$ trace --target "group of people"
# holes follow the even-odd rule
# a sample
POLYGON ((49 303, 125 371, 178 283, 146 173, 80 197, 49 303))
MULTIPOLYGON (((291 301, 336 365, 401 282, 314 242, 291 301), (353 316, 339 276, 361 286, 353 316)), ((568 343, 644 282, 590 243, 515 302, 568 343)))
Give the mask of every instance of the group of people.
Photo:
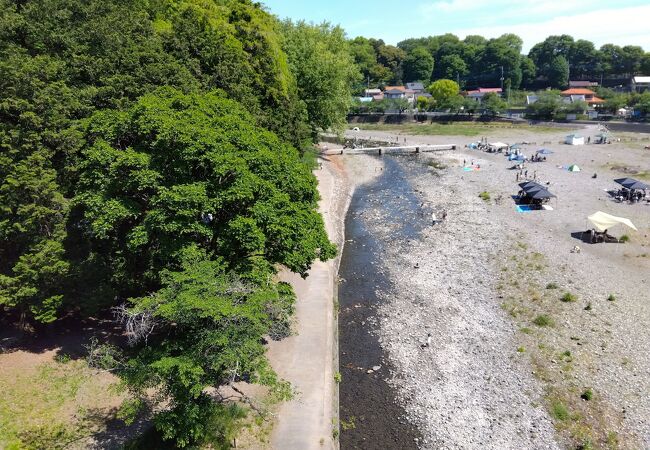
MULTIPOLYGON (((524 170, 523 166, 522 164, 522 168, 518 170, 518 171, 516 175, 516 180, 517 182, 527 180, 529 180, 528 173, 528 169, 524 170)), ((532 175, 532 179, 533 181, 537 181, 537 171, 535 170, 532 175)))
POLYGON ((627 201, 632 203, 639 202, 643 201, 647 196, 646 191, 640 190, 632 190, 625 188, 623 188, 618 190, 614 196, 614 198, 620 202, 627 201))

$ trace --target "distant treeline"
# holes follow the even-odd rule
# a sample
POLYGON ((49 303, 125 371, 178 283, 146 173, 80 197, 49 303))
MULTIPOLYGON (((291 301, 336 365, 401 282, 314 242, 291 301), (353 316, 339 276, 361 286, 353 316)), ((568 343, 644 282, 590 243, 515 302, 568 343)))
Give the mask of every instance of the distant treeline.
POLYGON ((379 39, 358 37, 351 40, 351 52, 364 77, 357 90, 368 85, 372 87, 416 81, 423 81, 427 86, 430 81, 443 78, 455 80, 464 88, 485 87, 501 87, 502 76, 504 89, 566 88, 569 80, 593 80, 608 85, 618 84, 632 76, 644 73, 650 75, 650 53, 644 51, 642 47, 633 45, 621 46, 609 44, 596 48, 592 42, 585 40, 575 40, 570 35, 551 36, 532 47, 528 55, 522 54, 522 39, 514 34, 505 34, 497 38, 487 39, 481 36, 471 35, 462 40, 452 34, 408 39, 392 46, 379 39))

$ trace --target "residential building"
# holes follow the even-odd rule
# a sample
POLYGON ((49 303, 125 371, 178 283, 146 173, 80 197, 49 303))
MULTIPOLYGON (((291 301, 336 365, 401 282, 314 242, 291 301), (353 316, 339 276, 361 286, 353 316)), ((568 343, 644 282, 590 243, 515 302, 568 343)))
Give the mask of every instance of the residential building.
POLYGON ((502 88, 483 88, 479 87, 478 89, 465 92, 465 97, 473 99, 481 103, 482 98, 488 93, 495 93, 501 96, 502 92, 502 88))
POLYGON ((384 90, 384 98, 389 99, 394 99, 405 98, 406 96, 406 88, 403 86, 386 86, 384 90))
POLYGON ((412 82, 410 83, 406 83, 406 88, 413 91, 414 91, 415 95, 424 93, 425 89, 423 83, 419 82, 412 82))
POLYGON ((406 88, 405 86, 386 86, 384 93, 384 98, 389 99, 398 99, 405 98, 410 102, 414 102, 416 93, 414 90, 406 88))
POLYGON ((378 95, 382 93, 381 89, 375 88, 370 89, 370 88, 364 90, 364 96, 367 97, 372 97, 376 95, 378 95))
POLYGON ((634 76, 631 81, 631 88, 632 92, 642 93, 643 92, 650 91, 650 76, 634 76))
POLYGON ((602 98, 597 97, 595 92, 585 88, 571 88, 561 92, 561 96, 563 97, 565 102, 572 103, 578 101, 583 101, 592 106, 604 103, 605 102, 602 98))

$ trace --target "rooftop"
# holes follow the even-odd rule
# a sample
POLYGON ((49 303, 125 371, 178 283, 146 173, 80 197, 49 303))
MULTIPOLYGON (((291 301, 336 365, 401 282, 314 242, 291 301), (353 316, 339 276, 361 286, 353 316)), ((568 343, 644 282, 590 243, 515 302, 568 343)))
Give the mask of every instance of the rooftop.
POLYGON ((561 95, 565 96, 578 95, 587 95, 594 96, 595 92, 589 89, 583 88, 572 88, 561 92, 561 95))

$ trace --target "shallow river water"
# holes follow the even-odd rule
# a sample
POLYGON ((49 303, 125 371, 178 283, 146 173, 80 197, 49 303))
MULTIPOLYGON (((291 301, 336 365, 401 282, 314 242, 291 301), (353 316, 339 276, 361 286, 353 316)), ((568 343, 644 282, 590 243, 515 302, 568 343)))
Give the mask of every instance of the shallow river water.
POLYGON ((340 389, 341 449, 415 449, 421 437, 417 429, 404 419, 404 410, 396 401, 395 393, 386 381, 391 369, 378 340, 375 317, 382 293, 389 292, 393 289, 382 264, 382 256, 388 246, 400 242, 405 244, 418 239, 426 221, 422 216, 431 214, 414 190, 409 179, 424 172, 426 168, 418 158, 413 156, 383 156, 384 170, 374 181, 356 189, 345 222, 346 239, 339 274, 341 281, 339 289, 340 313, 339 317, 341 384, 340 389), (375 239, 374 227, 386 226, 391 228, 391 242, 381 242, 375 239), (379 225, 376 219, 379 213, 383 219, 379 225))

